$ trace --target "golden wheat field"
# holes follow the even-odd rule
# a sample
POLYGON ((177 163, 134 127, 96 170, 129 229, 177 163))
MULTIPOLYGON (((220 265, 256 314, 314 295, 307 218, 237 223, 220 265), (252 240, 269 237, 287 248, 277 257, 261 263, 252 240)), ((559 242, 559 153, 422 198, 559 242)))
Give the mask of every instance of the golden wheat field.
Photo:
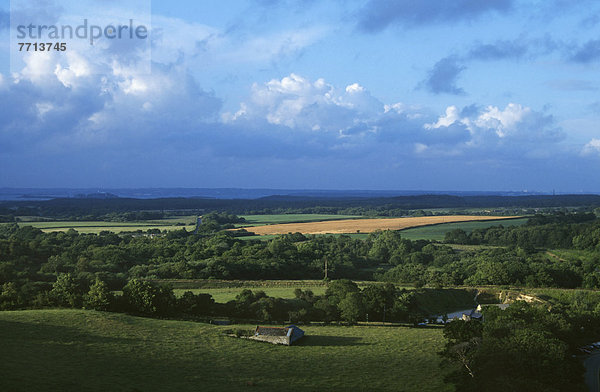
POLYGON ((459 215, 454 215, 450 216, 438 216, 395 218, 367 219, 353 219, 329 221, 297 223, 278 224, 259 226, 245 227, 246 230, 261 235, 283 234, 299 232, 305 234, 323 234, 362 233, 368 233, 379 230, 400 230, 414 227, 446 223, 459 222, 497 220, 519 218, 516 216, 481 216, 459 215))

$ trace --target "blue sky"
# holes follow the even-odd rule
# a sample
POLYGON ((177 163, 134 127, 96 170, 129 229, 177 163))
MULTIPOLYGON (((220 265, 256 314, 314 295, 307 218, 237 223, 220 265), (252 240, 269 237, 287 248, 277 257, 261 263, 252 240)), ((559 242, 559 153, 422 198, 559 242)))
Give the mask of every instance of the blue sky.
MULTIPOLYGON (((152 1, 151 74, 144 69, 142 52, 116 45, 104 48, 102 55, 78 54, 77 49, 40 58, 32 54, 16 69, 9 69, 10 4, 0 0, 0 187, 213 187, 449 190, 524 190, 568 192, 600 192, 600 2, 594 1, 541 0, 537 1, 498 0, 480 1, 290 0, 152 1)), ((53 1, 39 1, 47 12, 58 20, 69 8, 52 7, 53 1)), ((124 2, 88 0, 91 12, 99 3, 108 10, 120 8, 124 2)))

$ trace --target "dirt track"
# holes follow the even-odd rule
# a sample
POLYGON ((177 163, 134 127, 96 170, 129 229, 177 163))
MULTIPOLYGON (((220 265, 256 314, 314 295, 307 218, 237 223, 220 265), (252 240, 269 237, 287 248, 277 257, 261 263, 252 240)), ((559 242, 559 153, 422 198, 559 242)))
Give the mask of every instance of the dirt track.
POLYGON ((519 217, 493 216, 478 216, 456 215, 454 216, 439 216, 396 218, 374 219, 354 219, 316 222, 296 223, 278 224, 262 226, 244 227, 248 231, 253 232, 258 235, 279 234, 284 234, 298 232, 305 234, 326 234, 330 233, 334 234, 345 233, 369 233, 378 230, 399 230, 414 227, 445 223, 472 221, 497 220, 504 219, 517 218, 519 217))

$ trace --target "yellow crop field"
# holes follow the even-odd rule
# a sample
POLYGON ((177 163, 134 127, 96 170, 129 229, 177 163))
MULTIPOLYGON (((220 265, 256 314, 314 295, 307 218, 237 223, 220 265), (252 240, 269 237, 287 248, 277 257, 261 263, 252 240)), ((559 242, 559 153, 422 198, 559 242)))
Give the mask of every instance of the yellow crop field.
POLYGON ((368 233, 379 230, 400 230, 414 227, 456 222, 485 221, 520 218, 516 216, 481 216, 459 215, 453 215, 451 216, 437 216, 394 218, 368 219, 353 219, 315 222, 297 223, 279 224, 260 226, 245 227, 246 230, 261 235, 283 234, 299 232, 305 234, 325 234, 362 233, 368 233))

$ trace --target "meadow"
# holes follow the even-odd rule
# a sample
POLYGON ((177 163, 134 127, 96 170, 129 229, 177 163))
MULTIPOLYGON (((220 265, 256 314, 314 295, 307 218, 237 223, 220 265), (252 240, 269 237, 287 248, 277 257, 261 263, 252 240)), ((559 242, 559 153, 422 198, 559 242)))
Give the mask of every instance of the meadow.
POLYGON ((73 229, 81 233, 91 233, 96 234, 102 231, 109 231, 117 233, 122 232, 134 232, 140 230, 145 231, 151 229, 168 230, 166 231, 179 230, 185 227, 189 231, 194 231, 196 216, 181 216, 179 217, 172 217, 159 220, 128 222, 87 221, 54 221, 50 220, 40 221, 31 221, 29 217, 22 217, 19 226, 32 226, 40 229, 45 232, 67 231, 73 229), (189 224, 194 222, 194 225, 189 224))
POLYGON ((321 214, 274 214, 270 215, 239 215, 247 221, 241 224, 237 224, 236 227, 258 226, 263 225, 275 224, 292 223, 309 222, 330 221, 348 219, 361 219, 361 216, 349 215, 321 214))
MULTIPOLYGON (((237 295, 246 289, 254 291, 263 291, 269 296, 278 298, 291 299, 295 298, 294 290, 298 288, 305 290, 310 290, 316 295, 323 295, 327 287, 326 281, 318 280, 266 280, 262 281, 242 280, 227 281, 223 280, 160 280, 156 282, 169 284, 174 290, 175 295, 179 297, 186 291, 190 291, 196 294, 202 293, 211 294, 216 303, 225 303, 235 299, 237 295)), ((372 282, 366 282, 356 281, 361 288, 371 284, 379 284, 372 282)))
MULTIPOLYGON (((79 310, 28 310, 0 312, 0 381, 3 390, 16 392, 37 390, 52 391, 232 391, 248 389, 262 391, 452 391, 454 387, 444 384, 438 351, 443 347, 442 329, 433 327, 423 328, 368 326, 302 326, 307 335, 296 346, 286 347, 229 337, 224 334, 230 327, 191 322, 142 318, 119 314, 79 310)), ((236 329, 252 330, 256 325, 234 325, 236 329)))
MULTIPOLYGON (((19 224, 23 226, 32 226, 40 229, 45 232, 66 231, 73 229, 81 233, 91 233, 96 234, 102 231, 109 231, 117 233, 122 232, 134 232, 140 230, 145 231, 151 229, 156 229, 170 231, 184 228, 188 231, 195 230, 196 215, 188 215, 184 216, 171 216, 163 219, 129 222, 85 221, 56 221, 48 220, 40 221, 32 220, 32 217, 20 217, 21 221, 19 224)), ((314 214, 275 214, 271 215, 241 215, 246 219, 246 223, 235 225, 239 227, 298 222, 315 222, 327 220, 333 221, 343 219, 360 219, 360 216, 346 215, 314 214)))
MULTIPOLYGON (((174 289, 175 296, 181 297, 185 291, 190 291, 196 294, 211 294, 216 303, 225 303, 235 299, 238 294, 244 289, 248 289, 254 292, 259 291, 264 291, 267 296, 278 298, 291 299, 295 298, 294 288, 283 288, 267 287, 267 288, 259 286, 260 287, 229 288, 197 289, 174 289)), ((307 286, 302 289, 305 290, 311 290, 316 295, 324 295, 326 288, 325 286, 307 286)))
POLYGON ((403 230, 401 232, 402 237, 407 239, 414 240, 422 239, 436 241, 443 241, 444 239, 445 233, 457 229, 461 229, 470 234, 473 230, 480 229, 484 229, 489 227, 501 225, 505 227, 517 226, 525 224, 529 218, 517 218, 515 219, 511 219, 499 221, 473 221, 467 222, 447 223, 411 228, 403 230))

